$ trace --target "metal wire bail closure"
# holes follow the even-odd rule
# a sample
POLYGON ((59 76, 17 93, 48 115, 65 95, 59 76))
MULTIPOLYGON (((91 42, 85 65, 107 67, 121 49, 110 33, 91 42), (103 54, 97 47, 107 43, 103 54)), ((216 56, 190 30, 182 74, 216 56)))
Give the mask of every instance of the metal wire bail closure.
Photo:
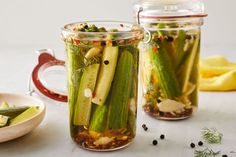
MULTIPOLYGON (((140 14, 143 10, 142 6, 141 8, 140 6, 136 14, 137 18, 137 22, 140 26, 141 25, 140 20, 140 14)), ((144 31, 148 34, 148 38, 146 41, 142 41, 145 43, 149 43, 151 40, 151 33, 148 29, 144 27, 144 31)))

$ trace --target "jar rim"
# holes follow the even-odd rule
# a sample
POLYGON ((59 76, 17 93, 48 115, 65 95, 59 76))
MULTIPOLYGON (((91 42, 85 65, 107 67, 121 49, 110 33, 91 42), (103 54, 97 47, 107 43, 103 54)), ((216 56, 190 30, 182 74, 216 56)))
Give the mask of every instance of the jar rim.
MULTIPOLYGON (((93 21, 83 21, 75 22, 64 25, 61 29, 62 31, 67 32, 81 34, 85 35, 100 34, 98 35, 102 34, 106 35, 107 34, 112 34, 116 35, 126 33, 138 32, 142 32, 143 30, 143 28, 139 25, 131 22, 123 21, 117 21, 109 20, 105 21, 95 20, 93 21), (77 26, 82 23, 95 24, 111 24, 115 26, 115 24, 117 28, 120 28, 124 30, 120 31, 119 29, 115 32, 110 31, 106 32, 87 32, 75 31, 71 29, 73 26, 77 26)), ((103 26, 103 27, 107 28, 104 26, 103 26)))
POLYGON ((66 39, 67 41, 73 39, 71 40, 82 41, 92 41, 96 42, 100 41, 117 40, 128 40, 132 41, 136 40, 139 41, 143 39, 144 33, 144 28, 141 26, 137 24, 129 22, 119 21, 80 21, 82 22, 77 22, 66 24, 62 29, 62 38, 65 42, 66 39), (93 23, 96 27, 100 28, 104 27, 104 28, 109 31, 103 32, 86 32, 78 31, 77 27, 81 24, 85 23, 88 25, 92 25, 93 23), (117 29, 117 31, 112 31, 112 29, 117 29))

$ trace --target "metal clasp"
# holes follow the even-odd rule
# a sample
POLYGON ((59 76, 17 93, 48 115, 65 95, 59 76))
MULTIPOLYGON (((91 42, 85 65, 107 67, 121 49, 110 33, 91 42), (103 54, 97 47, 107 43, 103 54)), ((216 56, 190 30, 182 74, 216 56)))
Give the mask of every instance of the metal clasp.
MULTIPOLYGON (((140 18, 140 14, 143 10, 143 8, 141 7, 139 7, 137 13, 136 14, 137 18, 137 22, 140 26, 141 25, 140 18)), ((145 32, 148 34, 148 38, 146 41, 142 41, 145 43, 149 43, 151 40, 151 33, 147 28, 143 27, 145 32)))
POLYGON ((140 6, 137 12, 137 22, 140 26, 140 14, 143 10, 142 6, 141 8, 140 6))
POLYGON ((45 53, 46 52, 50 54, 54 57, 55 57, 55 54, 53 50, 49 48, 47 49, 36 50, 35 52, 38 56, 42 53, 45 53))

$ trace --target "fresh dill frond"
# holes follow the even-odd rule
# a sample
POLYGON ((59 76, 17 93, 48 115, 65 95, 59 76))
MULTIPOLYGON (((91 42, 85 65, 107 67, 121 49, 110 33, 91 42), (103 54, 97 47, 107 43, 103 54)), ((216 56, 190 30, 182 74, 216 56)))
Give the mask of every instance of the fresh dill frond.
POLYGON ((92 57, 88 59, 85 57, 84 59, 86 60, 85 65, 85 67, 87 67, 93 64, 100 64, 101 62, 101 57, 97 56, 93 56, 95 57, 92 57))
POLYGON ((211 129, 207 128, 204 128, 202 132, 202 136, 204 140, 211 144, 214 144, 212 143, 216 144, 221 143, 221 142, 223 135, 223 134, 219 132, 214 128, 209 128, 211 129))
POLYGON ((80 72, 81 70, 83 73, 86 69, 86 67, 88 67, 94 64, 100 64, 101 60, 101 58, 99 57, 92 57, 88 59, 84 57, 85 62, 79 62, 78 64, 78 68, 76 72, 80 72))
POLYGON ((214 157, 220 154, 220 151, 215 152, 211 149, 207 147, 208 148, 206 148, 202 150, 195 150, 194 153, 195 157, 214 157))

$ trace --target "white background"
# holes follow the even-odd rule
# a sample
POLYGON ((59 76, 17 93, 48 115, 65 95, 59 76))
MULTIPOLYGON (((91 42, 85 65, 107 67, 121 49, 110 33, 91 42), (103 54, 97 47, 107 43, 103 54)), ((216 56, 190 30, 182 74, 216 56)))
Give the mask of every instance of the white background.
MULTIPOLYGON (((102 20, 106 19, 111 20, 117 20, 132 21, 133 14, 132 9, 132 5, 136 0, 0 0, 0 47, 9 47, 20 46, 35 45, 35 48, 50 47, 52 48, 64 45, 63 44, 60 39, 60 28, 66 23, 85 20, 102 20)), ((213 44, 220 45, 224 44, 231 45, 236 43, 236 24, 235 20, 236 12, 235 5, 236 7, 236 1, 232 0, 205 0, 206 12, 210 15, 205 19, 205 23, 203 27, 202 39, 202 43, 209 46, 213 44)))

